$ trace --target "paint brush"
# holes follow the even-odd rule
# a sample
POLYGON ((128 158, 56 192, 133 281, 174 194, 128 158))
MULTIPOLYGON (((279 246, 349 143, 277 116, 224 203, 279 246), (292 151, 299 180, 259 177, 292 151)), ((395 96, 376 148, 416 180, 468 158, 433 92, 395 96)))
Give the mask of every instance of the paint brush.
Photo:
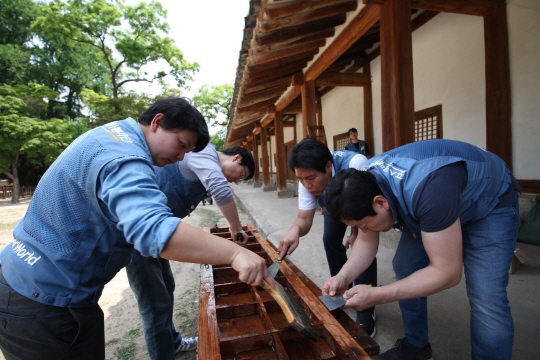
POLYGON ((289 324, 303 335, 308 338, 314 341, 320 341, 317 333, 311 324, 307 315, 292 294, 289 293, 282 285, 277 282, 275 282, 277 290, 274 290, 267 282, 263 280, 262 287, 264 289, 273 297, 281 308, 289 324))

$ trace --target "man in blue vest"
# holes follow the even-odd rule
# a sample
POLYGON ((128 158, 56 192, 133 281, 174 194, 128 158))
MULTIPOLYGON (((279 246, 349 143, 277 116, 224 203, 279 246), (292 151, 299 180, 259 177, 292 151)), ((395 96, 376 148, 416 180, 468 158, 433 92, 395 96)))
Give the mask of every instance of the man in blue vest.
POLYGON ((171 98, 158 100, 139 117, 139 124, 130 118, 106 124, 81 135, 64 151, 41 178, 24 217, 14 229, 14 241, 0 252, 0 347, 6 359, 105 359, 104 320, 98 301, 104 286, 130 261, 133 248, 144 255, 179 261, 215 264, 230 264, 237 270, 241 281, 258 286, 264 277, 273 285, 264 260, 252 252, 224 239, 208 234, 185 223, 171 213, 165 194, 159 189, 153 165, 161 167, 182 160, 186 152, 203 150, 209 139, 208 130, 203 117, 185 98, 171 98))
MULTIPOLYGON (((255 168, 253 157, 249 151, 238 146, 230 147, 218 152, 213 145, 209 143, 202 151, 187 153, 182 161, 155 169, 159 187, 167 197, 167 204, 174 216, 181 218, 188 216, 207 195, 207 190, 214 196, 217 205, 229 223, 232 234, 241 233, 243 238, 242 245, 248 241, 248 236, 242 229, 237 209, 229 183, 248 180, 253 176, 255 168)), ((130 264, 125 268, 130 285, 138 301, 149 358, 153 360, 173 360, 176 353, 196 350, 198 337, 184 338, 176 331, 173 321, 175 280, 168 259, 142 256, 138 251, 134 251, 130 264)))
MULTIPOLYGON (((335 173, 343 169, 359 169, 367 160, 366 156, 350 151, 336 151, 332 152, 321 142, 315 139, 306 138, 294 146, 289 157, 289 166, 295 173, 299 181, 298 189, 299 205, 298 215, 290 229, 280 241, 278 250, 282 259, 287 250, 290 255, 298 246, 300 237, 306 235, 310 230, 312 225, 317 203, 324 209, 325 206, 322 195, 329 181, 335 173)), ((348 237, 344 246, 343 241, 347 227, 342 221, 333 221, 324 210, 324 225, 323 241, 326 255, 330 270, 331 276, 336 275, 347 260, 346 249, 354 243, 358 231, 353 226, 353 234, 348 237)), ((374 307, 358 311, 356 322, 372 337, 376 334, 374 311, 374 307)), ((377 268, 376 259, 372 259, 369 267, 361 274, 356 277, 355 284, 367 284, 377 286, 377 268)))
POLYGON ((351 141, 347 144, 345 149, 347 150, 356 152, 364 155, 368 158, 369 158, 371 154, 368 146, 366 142, 358 139, 358 132, 356 128, 351 128, 348 132, 349 137, 351 141))
POLYGON ((324 283, 323 292, 331 295, 344 292, 348 300, 345 306, 363 309, 379 304, 399 301, 405 329, 405 337, 397 341, 394 348, 380 355, 378 359, 429 359, 433 356, 428 335, 427 296, 457 285, 460 281, 463 268, 465 272, 467 293, 471 307, 471 333, 472 359, 511 359, 514 329, 506 292, 509 268, 512 260, 519 223, 518 195, 521 190, 504 162, 494 154, 467 143, 448 140, 429 140, 409 144, 374 157, 358 171, 344 171, 336 174, 327 187, 325 195, 327 210, 334 219, 359 228, 362 232, 355 243, 348 261, 337 275, 324 283), (359 286, 346 290, 353 278, 370 264, 377 251, 380 232, 386 232, 392 228, 403 230, 393 262, 397 282, 377 288, 359 286))

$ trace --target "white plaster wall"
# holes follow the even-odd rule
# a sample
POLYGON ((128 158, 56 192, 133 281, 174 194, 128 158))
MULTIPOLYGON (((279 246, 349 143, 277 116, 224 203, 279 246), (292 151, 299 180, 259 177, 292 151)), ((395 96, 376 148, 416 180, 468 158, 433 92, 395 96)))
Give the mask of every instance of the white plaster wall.
POLYGON ((358 139, 364 139, 364 123, 363 118, 364 114, 363 103, 363 88, 359 87, 337 87, 322 97, 322 117, 328 146, 330 150, 334 150, 333 136, 347 132, 350 128, 355 127, 358 131, 358 139))
POLYGON ((513 174, 519 179, 540 179, 540 162, 537 157, 540 152, 540 9, 540 0, 507 0, 507 15, 509 39, 511 86, 512 98, 513 174))
POLYGON ((483 17, 441 13, 413 33, 413 60, 415 103, 415 112, 442 103, 443 138, 465 141, 482 147, 486 146, 485 74, 483 17))

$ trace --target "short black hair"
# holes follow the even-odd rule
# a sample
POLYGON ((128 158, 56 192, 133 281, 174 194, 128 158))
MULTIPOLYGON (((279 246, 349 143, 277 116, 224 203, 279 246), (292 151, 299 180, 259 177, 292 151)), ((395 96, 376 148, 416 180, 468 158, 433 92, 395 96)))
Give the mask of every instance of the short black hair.
POLYGON ((311 138, 305 138, 295 145, 291 151, 291 153, 288 158, 288 164, 294 173, 295 168, 312 169, 326 174, 326 168, 328 161, 333 162, 333 157, 328 147, 318 140, 311 138))
POLYGON ((351 128, 348 130, 348 134, 350 137, 350 133, 353 132, 358 133, 357 129, 355 128, 351 128))
POLYGON ((164 130, 173 132, 181 130, 189 130, 195 132, 199 138, 192 152, 198 152, 205 148, 209 141, 209 134, 207 125, 203 116, 191 103, 187 98, 174 96, 157 100, 144 112, 138 118, 139 123, 145 125, 150 125, 155 116, 160 113, 163 114, 163 119, 160 125, 164 130))
POLYGON ((332 177, 327 186, 324 192, 324 201, 326 206, 326 210, 331 218, 338 223, 343 220, 354 221, 360 220, 368 216, 374 216, 377 214, 374 210, 373 205, 373 200, 375 196, 383 194, 374 175, 367 171, 362 171, 351 168, 352 169, 341 170, 332 177))
POLYGON ((233 156, 239 154, 242 158, 239 164, 247 167, 249 171, 249 176, 242 180, 250 180, 254 175, 255 169, 255 165, 253 157, 250 151, 246 149, 239 146, 232 146, 234 147, 229 147, 222 150, 221 152, 226 155, 233 156))

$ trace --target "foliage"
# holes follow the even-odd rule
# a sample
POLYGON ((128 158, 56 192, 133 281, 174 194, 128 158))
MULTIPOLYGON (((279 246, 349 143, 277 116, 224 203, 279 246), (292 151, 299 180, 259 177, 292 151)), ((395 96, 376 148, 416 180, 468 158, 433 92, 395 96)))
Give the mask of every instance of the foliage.
POLYGON ((69 40, 89 45, 99 50, 102 61, 106 64, 111 86, 110 96, 118 98, 122 87, 125 83, 142 81, 151 82, 155 80, 162 82, 166 76, 171 76, 176 80, 178 87, 184 87, 187 80, 192 80, 192 74, 199 70, 199 64, 185 61, 183 54, 174 44, 173 38, 159 36, 162 33, 168 34, 169 26, 165 21, 166 12, 159 3, 152 1, 148 4, 142 2, 135 6, 127 6, 117 0, 53 0, 43 10, 44 15, 38 17, 33 26, 34 30, 49 34, 58 34, 69 40), (168 67, 167 71, 162 70, 149 73, 145 71, 145 66, 159 61, 164 60, 168 67))
POLYGON ((223 150, 225 141, 225 136, 221 133, 218 132, 218 133, 210 135, 210 142, 215 146, 217 151, 219 151, 223 150))
POLYGON ((56 158, 71 142, 74 138, 84 131, 84 126, 57 119, 41 120, 47 108, 47 100, 55 98, 58 94, 47 87, 35 84, 25 86, 13 86, 6 85, 0 86, 0 170, 12 180, 14 188, 12 202, 18 202, 19 177, 18 171, 21 161, 21 155, 25 156, 27 161, 36 163, 43 162, 49 164, 53 162, 56 158))
POLYGON ((111 98, 104 95, 101 95, 90 89, 84 89, 81 93, 81 98, 91 112, 90 117, 91 127, 96 127, 109 122, 117 120, 121 120, 130 117, 137 120, 140 114, 144 112, 148 107, 158 99, 170 96, 177 96, 181 91, 177 89, 165 89, 161 95, 155 97, 145 94, 138 94, 132 91, 119 98, 111 98))
POLYGON ((225 140, 226 130, 229 120, 229 114, 232 101, 233 92, 234 88, 232 84, 223 84, 221 85, 203 85, 194 96, 193 99, 194 104, 205 118, 209 126, 209 127, 217 129, 217 132, 211 136, 210 142, 213 143, 218 151, 223 149, 225 140))
POLYGON ((203 115, 210 126, 217 127, 226 127, 229 120, 229 113, 231 105, 233 92, 234 89, 232 84, 224 84, 222 85, 203 85, 194 96, 193 99, 194 104, 203 115))
POLYGON ((31 52, 28 42, 32 39, 33 35, 30 25, 36 14, 36 4, 31 0, 22 0, 18 1, 10 0, 0 0, 0 75, 1 83, 12 84, 25 83, 25 74, 30 60, 31 52))

